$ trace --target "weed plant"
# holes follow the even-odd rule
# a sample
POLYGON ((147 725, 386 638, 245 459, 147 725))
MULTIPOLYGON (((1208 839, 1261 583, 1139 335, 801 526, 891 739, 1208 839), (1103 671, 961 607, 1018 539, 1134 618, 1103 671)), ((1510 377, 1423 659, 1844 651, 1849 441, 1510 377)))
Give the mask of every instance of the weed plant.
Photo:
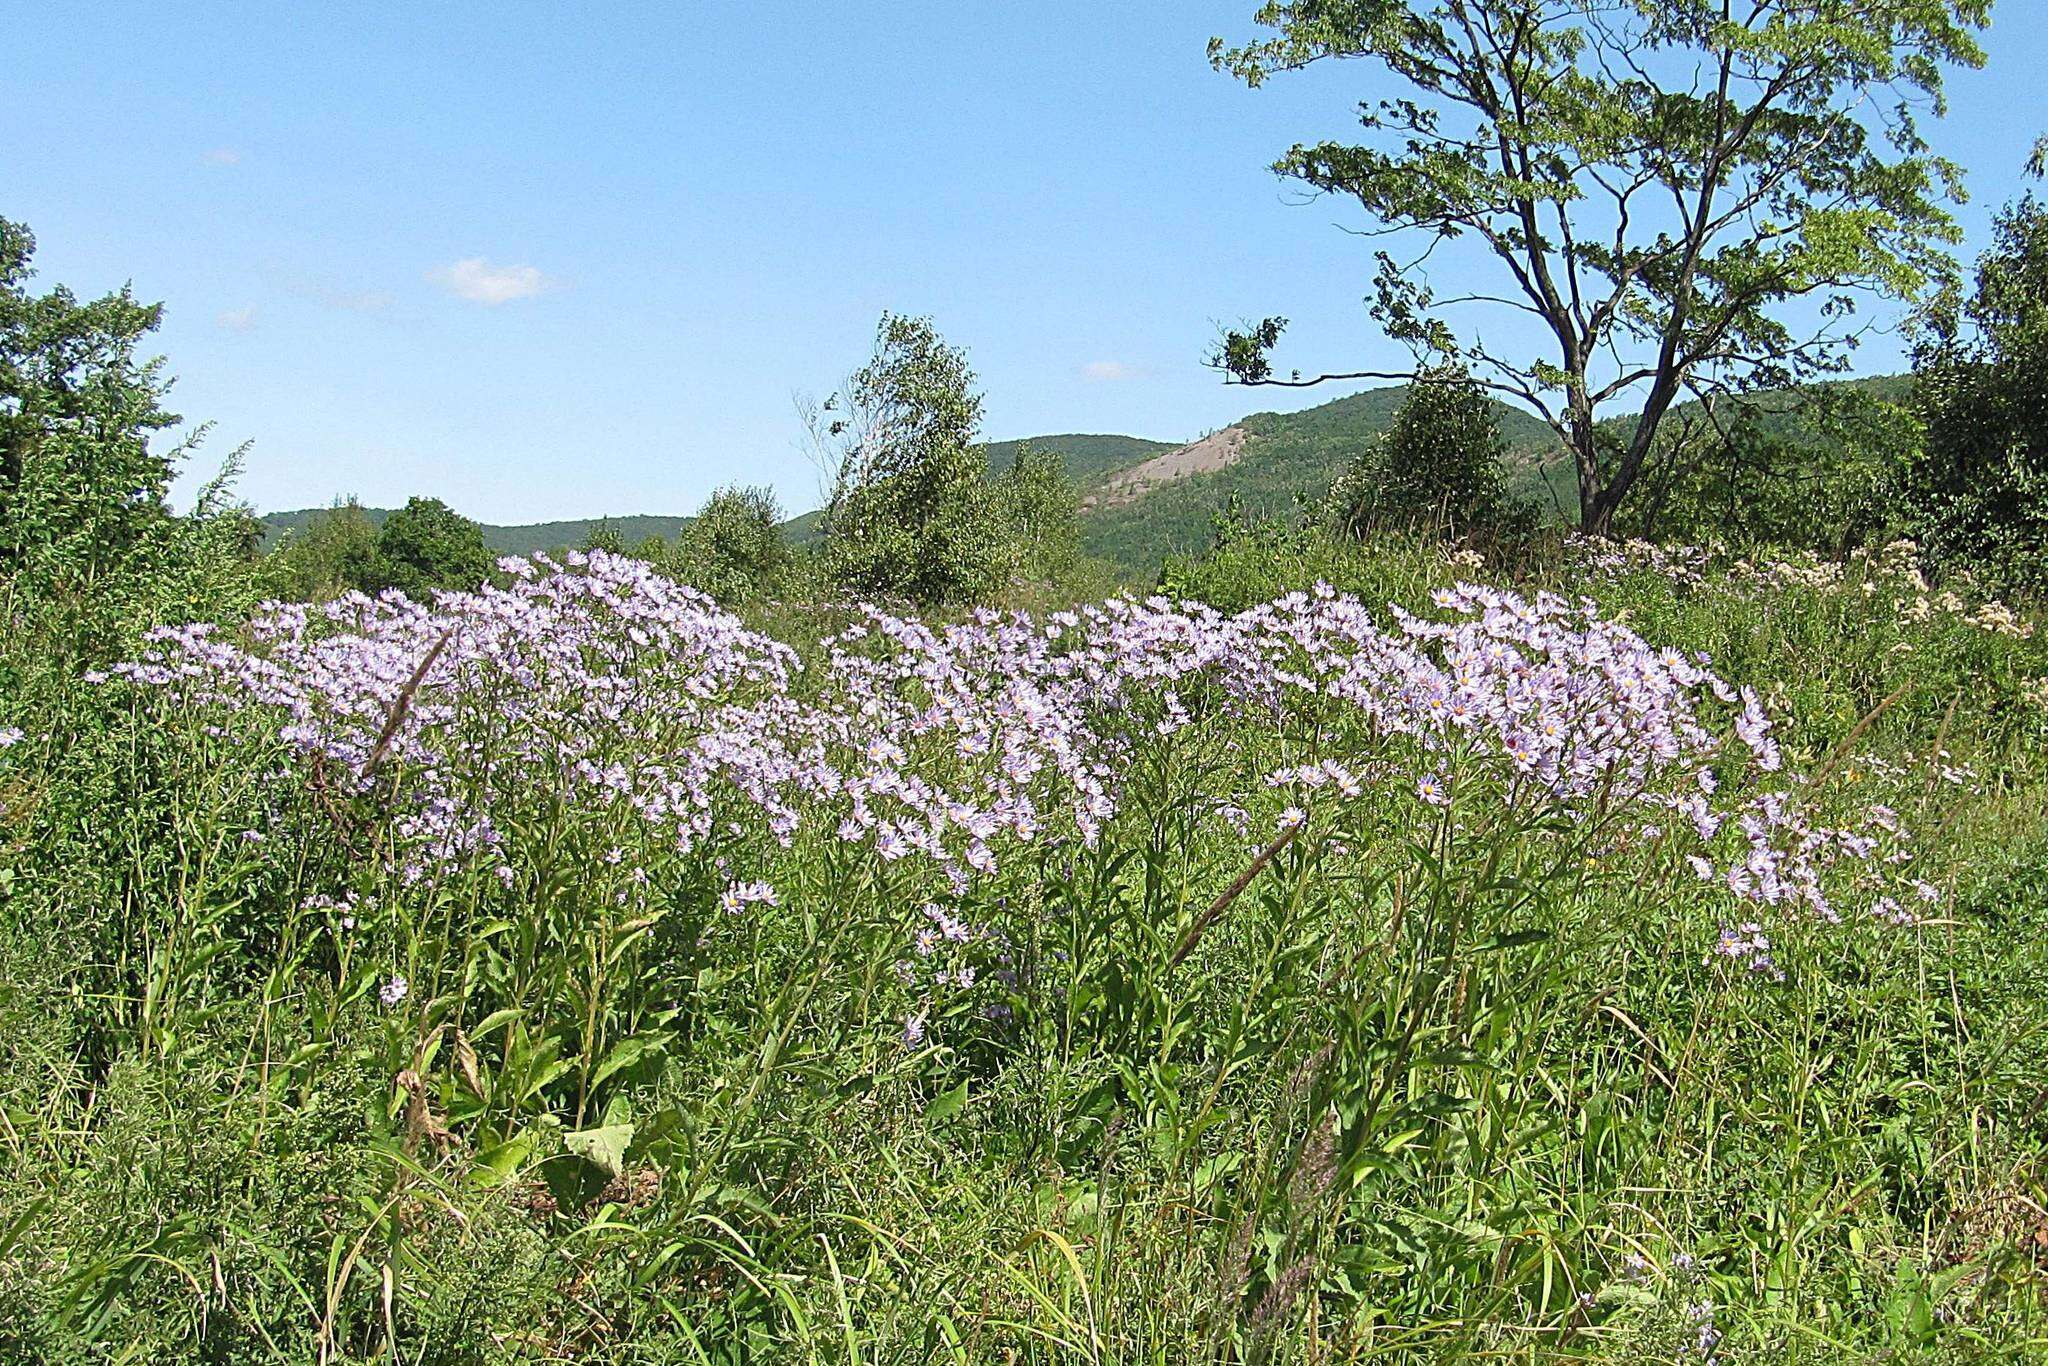
POLYGON ((1177 571, 1167 598, 927 621, 872 609, 764 607, 780 639, 619 555, 506 563, 501 587, 419 603, 354 596, 160 631, 103 671, 40 662, 32 638, 10 638, 0 784, 0 1359, 31 1361, 1190 1361, 2031 1359, 2043 1352, 2044 908, 2048 651, 2024 617, 1925 594, 1897 555, 1840 567, 1565 548, 1507 565, 1461 562, 1425 545, 1246 542, 1177 571))

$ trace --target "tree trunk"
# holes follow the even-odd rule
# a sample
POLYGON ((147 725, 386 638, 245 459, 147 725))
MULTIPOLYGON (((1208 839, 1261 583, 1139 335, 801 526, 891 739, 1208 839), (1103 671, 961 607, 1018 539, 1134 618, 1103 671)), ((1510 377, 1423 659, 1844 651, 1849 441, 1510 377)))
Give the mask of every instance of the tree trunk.
MULTIPOLYGON (((1600 490, 1600 473, 1598 463, 1597 429, 1591 405, 1584 397, 1587 391, 1581 366, 1581 372, 1571 384, 1566 433, 1576 469, 1579 501, 1580 531, 1588 535, 1602 535, 1605 531, 1592 525, 1591 516, 1598 502, 1600 490)), ((1573 359, 1573 351, 1567 350, 1568 363, 1573 359)))

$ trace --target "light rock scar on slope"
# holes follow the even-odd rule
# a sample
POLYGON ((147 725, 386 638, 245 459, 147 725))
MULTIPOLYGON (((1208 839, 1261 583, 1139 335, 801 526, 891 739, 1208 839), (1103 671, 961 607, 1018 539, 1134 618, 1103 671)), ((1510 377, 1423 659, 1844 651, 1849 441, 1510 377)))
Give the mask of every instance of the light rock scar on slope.
POLYGON ((1243 453, 1247 434, 1240 426, 1230 426, 1189 444, 1164 453, 1115 474, 1106 484, 1101 493, 1084 499, 1081 505, 1084 510, 1128 504, 1154 489, 1193 475, 1214 472, 1234 463, 1243 453))

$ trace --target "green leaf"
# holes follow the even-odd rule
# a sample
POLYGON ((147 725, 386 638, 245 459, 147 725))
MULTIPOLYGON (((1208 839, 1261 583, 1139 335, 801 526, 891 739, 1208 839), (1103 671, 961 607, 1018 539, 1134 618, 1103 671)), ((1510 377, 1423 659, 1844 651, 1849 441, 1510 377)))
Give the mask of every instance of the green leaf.
POLYGON ((631 1144, 635 1131, 634 1124, 625 1123, 563 1133, 564 1146, 567 1150, 614 1176, 622 1174, 625 1154, 631 1144))
POLYGON ((924 1118, 931 1123, 942 1122, 960 1113, 966 1105, 968 1094, 967 1084, 963 1082, 958 1086, 938 1096, 927 1106, 924 1118))
POLYGON ((520 1017, 521 1012, 513 1008, 504 1008, 490 1014, 475 1026, 467 1031, 472 1037, 481 1037, 489 1034, 503 1025, 520 1017))
MULTIPOLYGON (((530 1077, 527 1083, 520 1091, 519 1099, 523 1101, 535 1096, 547 1086, 571 1070, 574 1061, 567 1059, 555 1059, 542 1067, 530 1077)), ((556 1041, 550 1040, 549 1044, 554 1045, 556 1041)))
POLYGON ((472 1175, 483 1178, 485 1172, 491 1173, 490 1183, 510 1178, 523 1166, 535 1147, 538 1135, 534 1129, 526 1129, 507 1140, 479 1153, 476 1159, 478 1169, 472 1175))
POLYGON ((619 1071, 633 1066, 649 1056, 661 1052, 672 1035, 664 1030, 633 1035, 617 1043, 592 1073, 590 1084, 593 1089, 619 1071))

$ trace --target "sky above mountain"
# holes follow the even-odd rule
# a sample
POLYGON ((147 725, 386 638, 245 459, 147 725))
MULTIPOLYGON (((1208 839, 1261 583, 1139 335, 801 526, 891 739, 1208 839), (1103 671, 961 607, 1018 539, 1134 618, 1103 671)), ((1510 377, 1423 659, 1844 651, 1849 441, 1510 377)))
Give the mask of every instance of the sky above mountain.
MULTIPOLYGON (((382 506, 428 492, 490 522, 689 510, 724 482, 771 483, 793 512, 815 504, 821 482, 802 445, 795 395, 826 393, 862 358, 881 310, 927 313, 971 355, 987 393, 987 435, 1100 430, 1183 440, 1259 407, 1306 407, 1335 395, 1228 389, 1200 361, 1219 323, 1279 312, 1293 319, 1283 363, 1359 367, 1399 364, 1361 305, 1372 267, 1356 206, 1305 201, 1265 169, 1291 142, 1348 134, 1356 102, 1381 94, 1363 66, 1330 66, 1250 91, 1208 68, 1206 40, 1252 37, 1250 0, 1173 3, 470 5, 12 5, 0 113, 9 132, 1 213, 37 231, 41 280, 94 294, 128 281, 169 308, 160 344, 178 378, 173 407, 216 424, 209 451, 254 442, 241 491, 261 508, 316 506, 346 492, 382 506)), ((1952 116, 1929 130, 1937 149, 1968 167, 1974 201, 1960 212, 1975 251, 2047 120, 2031 85, 2048 54, 2048 5, 2002 0, 1987 71, 1951 75, 1952 116)), ((1898 339, 1879 334, 1862 349, 1860 373, 1898 368, 1898 339)))

